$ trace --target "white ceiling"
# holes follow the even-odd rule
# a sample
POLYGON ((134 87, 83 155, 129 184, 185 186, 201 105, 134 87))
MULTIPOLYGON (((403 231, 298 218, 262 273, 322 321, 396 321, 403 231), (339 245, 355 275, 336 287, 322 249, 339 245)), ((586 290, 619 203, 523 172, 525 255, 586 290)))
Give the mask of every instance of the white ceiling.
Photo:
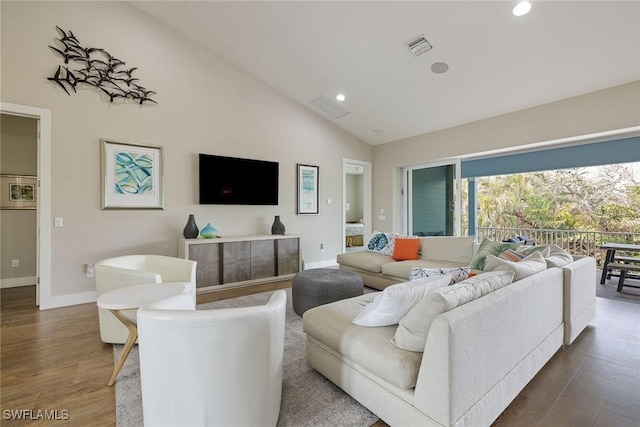
POLYGON ((146 1, 131 3, 286 95, 372 145, 380 144, 546 103, 640 79, 640 1, 532 1, 533 8, 528 15, 518 18, 510 13, 516 1, 375 1, 331 2, 327 1, 189 2, 146 1), (347 98, 342 104, 351 114, 333 120, 308 102, 322 94, 335 99, 336 93, 344 93, 347 98), (434 49, 418 57, 412 56, 406 44, 423 33, 434 49), (446 62, 451 67, 446 74, 434 74, 429 69, 434 62, 446 62))

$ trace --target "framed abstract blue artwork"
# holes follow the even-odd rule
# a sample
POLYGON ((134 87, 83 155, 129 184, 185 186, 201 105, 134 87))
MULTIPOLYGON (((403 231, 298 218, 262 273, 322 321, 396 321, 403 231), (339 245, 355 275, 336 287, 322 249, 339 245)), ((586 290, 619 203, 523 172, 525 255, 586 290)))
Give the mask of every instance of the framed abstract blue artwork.
POLYGON ((163 147, 159 146, 137 144, 125 142, 113 141, 102 139, 102 209, 164 209, 163 184, 163 147))

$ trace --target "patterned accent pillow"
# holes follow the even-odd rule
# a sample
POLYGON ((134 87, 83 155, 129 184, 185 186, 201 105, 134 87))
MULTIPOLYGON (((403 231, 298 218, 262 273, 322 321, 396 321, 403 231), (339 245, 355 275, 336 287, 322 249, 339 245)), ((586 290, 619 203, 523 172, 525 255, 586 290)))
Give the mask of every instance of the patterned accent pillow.
POLYGON ((465 280, 470 277, 471 269, 470 265, 465 267, 441 268, 435 268, 413 267, 410 273, 410 281, 422 278, 445 275, 451 275, 451 280, 449 285, 465 280))
POLYGON ((513 280, 514 282, 542 271, 547 268, 547 264, 541 252, 542 251, 535 251, 518 262, 513 262, 489 255, 486 260, 485 271, 504 271, 513 272, 514 274, 513 280))
POLYGON ((524 258, 525 258, 526 255, 511 249, 507 249, 499 255, 499 258, 513 262, 517 262, 524 258))
POLYGON ((475 253, 470 263, 471 268, 477 270, 484 270, 487 256, 490 255, 498 256, 508 249, 514 250, 521 244, 517 243, 506 243, 493 241, 486 238, 484 238, 475 253))
POLYGON ((387 233, 379 232, 375 231, 369 241, 367 245, 368 251, 379 253, 383 255, 392 256, 393 254, 395 243, 395 233, 387 233))

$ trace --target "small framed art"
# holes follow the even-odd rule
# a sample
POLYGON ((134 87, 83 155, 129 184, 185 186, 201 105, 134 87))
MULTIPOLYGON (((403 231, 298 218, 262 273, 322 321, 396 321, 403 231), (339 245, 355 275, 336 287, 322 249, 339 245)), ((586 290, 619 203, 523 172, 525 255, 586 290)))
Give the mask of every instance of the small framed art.
POLYGON ((107 140, 101 140, 102 148, 102 209, 164 209, 163 186, 163 147, 159 146, 138 144, 107 140))
POLYGON ((297 195, 297 215, 310 214, 319 214, 319 167, 317 166, 298 164, 297 167, 297 186, 298 190, 297 195))
POLYGON ((12 175, 0 175, 0 209, 37 209, 37 178, 34 176, 12 175))

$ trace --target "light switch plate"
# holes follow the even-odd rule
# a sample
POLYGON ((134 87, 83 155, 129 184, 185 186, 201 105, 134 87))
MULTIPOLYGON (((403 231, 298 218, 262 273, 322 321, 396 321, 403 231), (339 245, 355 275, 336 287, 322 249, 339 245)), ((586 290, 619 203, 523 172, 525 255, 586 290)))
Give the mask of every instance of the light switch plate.
POLYGON ((54 226, 57 227, 63 227, 63 218, 61 217, 56 217, 54 220, 54 226))

